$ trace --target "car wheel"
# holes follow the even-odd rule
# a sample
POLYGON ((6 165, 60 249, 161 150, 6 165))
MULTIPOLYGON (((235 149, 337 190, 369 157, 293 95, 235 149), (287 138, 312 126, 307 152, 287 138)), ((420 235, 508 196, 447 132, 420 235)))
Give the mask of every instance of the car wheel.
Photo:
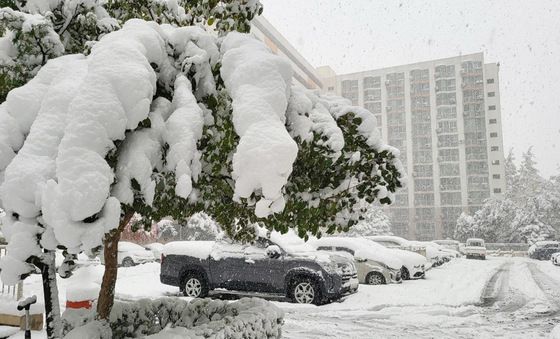
POLYGON ((200 298, 204 297, 208 295, 208 285, 205 278, 197 272, 187 272, 183 280, 182 289, 183 294, 189 297, 200 298))
POLYGON ((401 269, 401 276, 402 280, 410 280, 410 274, 407 268, 403 266, 401 269))
POLYGON ((129 257, 125 257, 122 262, 122 266, 125 267, 131 267, 135 265, 134 261, 129 257))
POLYGON ((292 286, 290 292, 291 298, 295 303, 304 304, 311 304, 320 305, 322 301, 321 292, 317 283, 311 279, 307 278, 303 278, 297 279, 297 277, 292 286))
POLYGON ((379 285, 386 284, 386 281, 384 276, 379 272, 371 272, 367 275, 366 279, 366 283, 372 285, 379 285))

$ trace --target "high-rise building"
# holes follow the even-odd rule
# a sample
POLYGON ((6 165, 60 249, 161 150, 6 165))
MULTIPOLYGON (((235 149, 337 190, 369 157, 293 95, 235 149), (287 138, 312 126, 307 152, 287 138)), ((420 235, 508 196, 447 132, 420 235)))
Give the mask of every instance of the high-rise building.
POLYGON ((458 216, 463 212, 473 213, 480 208, 484 200, 492 196, 500 198, 505 190, 504 159, 500 107, 498 64, 493 63, 485 64, 483 53, 448 58, 356 73, 337 75, 328 65, 317 69, 325 90, 348 98, 355 105, 364 107, 375 115, 384 141, 401 150, 401 158, 408 174, 408 186, 396 194, 395 202, 388 208, 394 233, 411 239, 428 240, 436 238, 452 237, 458 216))

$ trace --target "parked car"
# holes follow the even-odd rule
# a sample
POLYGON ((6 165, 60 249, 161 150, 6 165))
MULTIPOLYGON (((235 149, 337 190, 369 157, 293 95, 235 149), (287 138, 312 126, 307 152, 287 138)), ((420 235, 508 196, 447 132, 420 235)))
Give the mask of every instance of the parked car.
POLYGON ((455 240, 446 239, 444 240, 436 240, 432 241, 432 242, 444 247, 445 248, 455 251, 459 253, 461 252, 460 249, 460 242, 455 240))
MULTIPOLYGON (((425 248, 419 253, 415 252, 409 250, 401 249, 400 246, 395 246, 393 241, 376 241, 377 236, 373 237, 364 237, 372 242, 390 249, 398 258, 402 260, 403 264, 401 268, 401 278, 405 280, 425 278, 425 273, 431 264, 428 263, 425 255, 421 253, 425 253, 425 248)), ((400 239, 404 240, 403 244, 408 246, 404 248, 413 248, 406 239, 400 238, 400 239)), ((382 236, 386 238, 390 236, 382 236)))
POLYGON ((408 240, 401 237, 384 235, 385 236, 370 236, 366 237, 366 238, 382 245, 388 248, 394 248, 414 252, 426 256, 426 249, 424 245, 416 244, 408 240))
POLYGON ((528 254, 530 258, 540 260, 549 260, 554 253, 560 252, 560 242, 556 241, 539 241, 532 245, 528 250, 528 254))
POLYGON ((558 252, 551 255, 551 262, 555 265, 560 266, 560 252, 558 252))
POLYGON ((439 249, 438 245, 434 244, 430 242, 414 241, 410 241, 411 246, 423 247, 425 250, 425 255, 429 262, 431 263, 432 267, 436 267, 440 266, 447 261, 449 254, 439 249))
POLYGON ((430 246, 434 247, 438 250, 440 254, 439 254, 446 262, 449 261, 454 258, 460 257, 460 253, 459 252, 454 250, 438 244, 432 241, 430 242, 423 242, 427 245, 425 246, 430 246))
POLYGON ((282 236, 277 232, 273 232, 269 238, 260 237, 251 245, 244 245, 222 241, 185 241, 168 243, 164 247, 161 265, 160 281, 164 284, 178 286, 184 295, 194 297, 206 297, 211 290, 222 289, 247 293, 257 292, 284 296, 296 303, 307 303, 320 304, 338 299, 346 294, 356 292, 358 288, 357 272, 352 260, 344 256, 317 251, 291 232, 282 236))
POLYGON ((392 283, 401 283, 401 269, 403 262, 391 250, 373 242, 363 238, 339 237, 324 237, 320 239, 313 239, 307 242, 318 250, 323 251, 340 252, 349 253, 354 260, 358 275, 358 279, 360 283, 365 284, 378 285, 392 283))
POLYGON ((143 245, 145 249, 151 251, 154 257, 154 259, 156 262, 160 262, 161 257, 164 245, 160 243, 150 243, 150 244, 143 245))
MULTIPOLYGON (((123 241, 118 242, 118 254, 117 258, 118 262, 118 265, 125 267, 135 266, 136 265, 150 262, 154 262, 154 257, 151 251, 147 250, 140 245, 129 242, 123 241)), ((104 257, 102 252, 99 257, 100 257, 101 264, 104 264, 104 257)))
POLYGON ((557 252, 552 254, 550 259, 552 264, 555 265, 560 266, 560 252, 557 252))
POLYGON ((475 238, 469 238, 471 239, 467 239, 465 247, 463 249, 467 259, 478 258, 484 260, 486 257, 486 250, 485 243, 483 239, 475 238))

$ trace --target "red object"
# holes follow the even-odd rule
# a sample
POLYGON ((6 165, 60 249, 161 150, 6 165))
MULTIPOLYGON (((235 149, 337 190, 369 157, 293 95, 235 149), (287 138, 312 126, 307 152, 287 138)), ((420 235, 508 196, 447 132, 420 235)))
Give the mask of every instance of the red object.
POLYGON ((83 309, 83 308, 87 309, 91 309, 93 304, 94 300, 85 300, 83 301, 67 301, 66 304, 66 308, 75 309, 83 309))

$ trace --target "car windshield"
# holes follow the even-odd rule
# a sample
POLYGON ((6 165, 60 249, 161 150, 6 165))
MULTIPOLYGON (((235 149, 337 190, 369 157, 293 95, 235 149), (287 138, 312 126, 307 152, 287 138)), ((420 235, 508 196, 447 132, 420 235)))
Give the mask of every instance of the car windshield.
POLYGON ((479 241, 471 241, 467 243, 467 246, 479 247, 483 247, 483 243, 479 241))

